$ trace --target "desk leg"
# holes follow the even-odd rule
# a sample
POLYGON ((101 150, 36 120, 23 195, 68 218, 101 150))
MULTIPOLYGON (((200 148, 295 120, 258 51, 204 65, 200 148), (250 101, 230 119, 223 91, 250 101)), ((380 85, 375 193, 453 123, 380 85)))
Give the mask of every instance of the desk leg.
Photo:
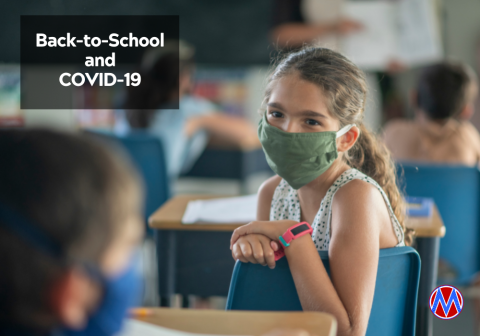
POLYGON ((165 307, 169 307, 171 303, 171 296, 175 293, 176 273, 176 268, 177 258, 176 251, 177 239, 175 231, 167 231, 155 230, 155 239, 157 252, 158 268, 158 276, 159 282, 158 286, 160 301, 160 306, 165 307))
POLYGON ((433 237, 431 238, 417 238, 417 250, 421 259, 421 270, 417 306, 416 332, 416 336, 433 336, 433 319, 434 317, 429 308, 429 297, 431 293, 436 286, 438 267, 440 237, 433 237))

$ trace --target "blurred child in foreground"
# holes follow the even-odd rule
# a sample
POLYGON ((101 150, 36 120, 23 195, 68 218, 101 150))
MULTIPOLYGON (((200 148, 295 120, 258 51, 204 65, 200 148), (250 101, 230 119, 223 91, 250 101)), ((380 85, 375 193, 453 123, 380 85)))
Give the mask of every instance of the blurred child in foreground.
POLYGON ((0 130, 0 155, 2 159, 0 172, 0 335, 111 335, 119 331, 128 308, 137 302, 140 286, 135 250, 141 240, 144 228, 141 209, 141 190, 138 178, 131 165, 121 157, 113 154, 85 137, 43 130, 0 130))

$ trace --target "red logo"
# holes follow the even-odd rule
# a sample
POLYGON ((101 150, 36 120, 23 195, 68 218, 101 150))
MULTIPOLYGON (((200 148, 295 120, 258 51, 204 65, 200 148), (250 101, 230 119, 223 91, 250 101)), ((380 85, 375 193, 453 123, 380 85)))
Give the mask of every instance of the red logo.
POLYGON ((461 292, 456 288, 452 286, 447 285, 443 285, 438 287, 431 293, 429 302, 430 308, 433 314, 437 317, 445 320, 454 318, 459 315, 463 308, 464 301, 461 292))

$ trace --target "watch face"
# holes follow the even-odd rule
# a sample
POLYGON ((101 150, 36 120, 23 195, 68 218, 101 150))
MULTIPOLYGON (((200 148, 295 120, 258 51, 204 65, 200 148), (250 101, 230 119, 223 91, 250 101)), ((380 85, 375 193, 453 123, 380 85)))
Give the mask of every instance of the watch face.
POLYGON ((299 226, 298 226, 291 230, 292 234, 295 236, 296 236, 301 233, 305 231, 309 230, 309 226, 307 224, 303 224, 299 226))

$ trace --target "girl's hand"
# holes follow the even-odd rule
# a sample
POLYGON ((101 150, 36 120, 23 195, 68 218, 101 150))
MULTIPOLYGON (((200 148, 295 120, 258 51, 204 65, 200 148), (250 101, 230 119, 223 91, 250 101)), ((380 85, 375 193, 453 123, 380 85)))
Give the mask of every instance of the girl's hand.
POLYGON ((291 220, 281 220, 277 221, 255 221, 240 227, 235 230, 232 235, 230 249, 234 248, 232 247, 240 237, 251 234, 260 234, 265 236, 269 238, 274 242, 278 241, 279 237, 284 234, 287 229, 296 224, 298 224, 298 222, 291 220))
POLYGON ((259 234, 250 234, 245 236, 240 237, 233 245, 232 251, 232 255, 235 260, 239 260, 245 263, 249 262, 255 264, 260 264, 263 266, 268 265, 272 270, 275 266, 274 250, 271 244, 273 244, 269 238, 263 235, 259 234))

